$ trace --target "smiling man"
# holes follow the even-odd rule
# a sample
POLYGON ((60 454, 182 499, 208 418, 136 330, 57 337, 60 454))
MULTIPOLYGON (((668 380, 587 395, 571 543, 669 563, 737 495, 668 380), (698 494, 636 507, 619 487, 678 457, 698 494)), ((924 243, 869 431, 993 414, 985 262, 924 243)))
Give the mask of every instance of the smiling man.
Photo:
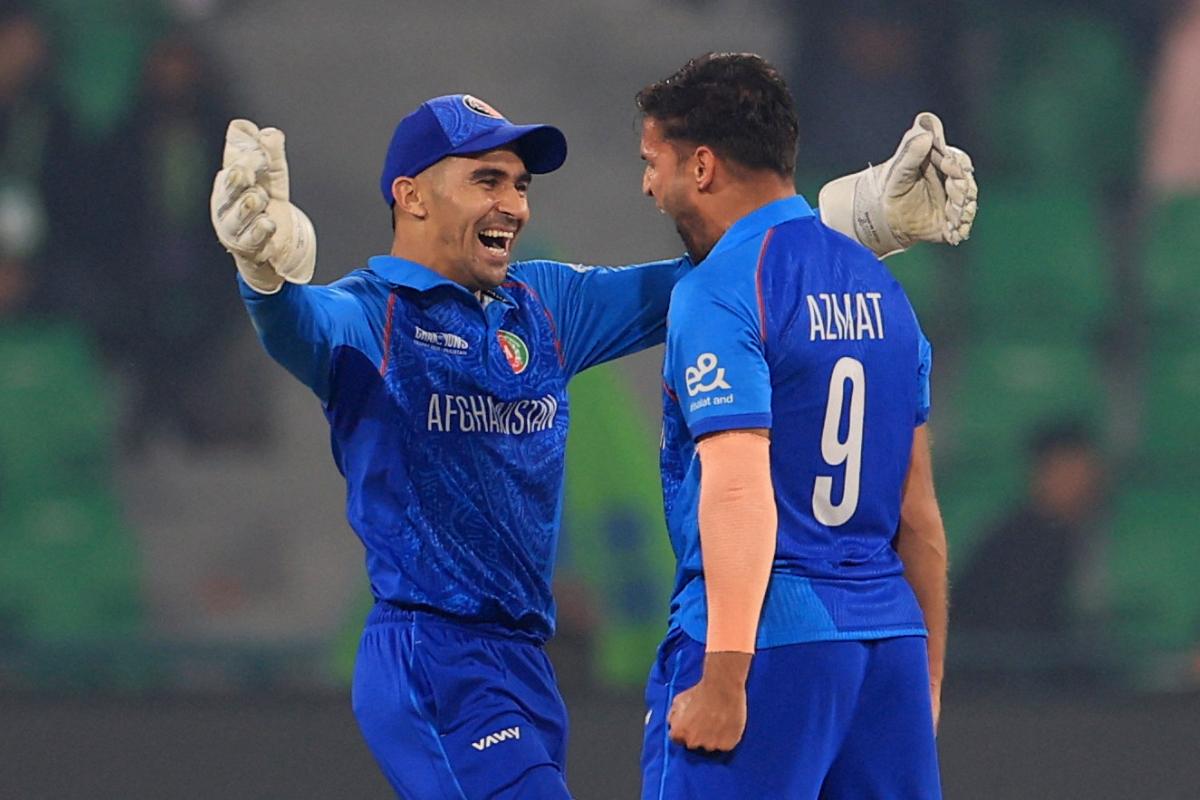
MULTIPOLYGON (((566 713, 542 646, 553 633, 555 612, 550 590, 562 496, 570 377, 587 367, 663 342, 670 289, 692 263, 686 258, 621 268, 591 267, 544 261, 510 263, 511 249, 530 217, 530 176, 558 169, 567 155, 564 136, 550 125, 512 125, 490 106, 466 94, 428 100, 398 124, 388 149, 379 189, 392 210, 394 233, 391 251, 328 286, 309 286, 316 255, 312 225, 289 200, 282 134, 239 119, 230 125, 223 169, 216 177, 212 201, 213 226, 239 268, 242 297, 267 351, 319 396, 330 425, 334 457, 347 483, 347 518, 364 545, 375 606, 364 629, 353 682, 353 708, 368 745, 397 793, 404 798, 565 798, 566 713)), ((932 202, 925 209, 937 228, 957 229, 963 208, 932 202)))

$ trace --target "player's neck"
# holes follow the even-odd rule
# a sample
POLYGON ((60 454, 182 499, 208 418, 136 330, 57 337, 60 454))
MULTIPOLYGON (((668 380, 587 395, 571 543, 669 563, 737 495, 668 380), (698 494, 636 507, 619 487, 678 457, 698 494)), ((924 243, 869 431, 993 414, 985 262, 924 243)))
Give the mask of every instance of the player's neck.
POLYGON ((709 196, 707 207, 702 211, 704 235, 697 237, 691 252, 694 259, 703 260, 723 235, 740 219, 772 202, 794 196, 796 192, 791 182, 773 175, 761 180, 730 182, 709 196))
POLYGON ((460 282, 450 269, 445 265, 443 255, 433 243, 418 235, 409 235, 398 230, 393 239, 389 254, 394 257, 400 258, 419 264, 448 279, 456 282, 460 282))
POLYGON ((714 220, 723 232, 744 217, 770 203, 797 195, 792 182, 773 176, 771 179, 741 182, 730 185, 717 201, 714 208, 714 220))

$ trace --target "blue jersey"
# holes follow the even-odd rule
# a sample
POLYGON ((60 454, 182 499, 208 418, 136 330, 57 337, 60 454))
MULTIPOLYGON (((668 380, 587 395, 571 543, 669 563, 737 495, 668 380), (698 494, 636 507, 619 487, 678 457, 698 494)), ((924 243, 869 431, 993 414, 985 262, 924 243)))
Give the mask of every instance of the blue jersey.
POLYGON ((707 616, 697 517, 700 469, 693 442, 703 435, 730 429, 770 428, 770 464, 778 515, 777 548, 758 633, 758 647, 822 640, 877 638, 924 633, 923 618, 892 542, 898 526, 903 483, 909 463, 914 428, 926 420, 929 410, 930 349, 901 286, 867 249, 821 224, 801 196, 775 201, 742 218, 727 231, 704 261, 679 281, 672 293, 664 368, 664 425, 661 459, 667 524, 678 563, 671 622, 701 642, 706 638, 707 616))
POLYGON ((264 297, 243 284, 241 294, 267 351, 320 397, 330 424, 333 454, 347 485, 347 518, 366 548, 366 562, 375 598, 542 641, 554 633, 551 582, 561 507, 568 411, 566 387, 571 376, 587 367, 661 342, 670 290, 686 261, 677 260, 623 268, 586 268, 544 260, 513 264, 507 282, 479 298, 467 289, 418 264, 394 257, 375 257, 362 269, 328 286, 285 285, 279 293, 264 297))

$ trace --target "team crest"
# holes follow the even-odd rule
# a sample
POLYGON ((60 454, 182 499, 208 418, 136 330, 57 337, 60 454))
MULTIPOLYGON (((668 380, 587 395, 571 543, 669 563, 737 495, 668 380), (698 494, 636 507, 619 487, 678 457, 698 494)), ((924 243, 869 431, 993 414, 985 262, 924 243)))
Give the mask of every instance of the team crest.
POLYGON ((530 358, 530 352, 525 342, 514 333, 503 330, 498 330, 497 337, 501 348, 514 374, 520 374, 524 372, 528 365, 530 358))
POLYGON ((463 96, 463 103, 471 110, 482 115, 498 119, 504 119, 502 115, 489 104, 471 95, 468 94, 463 96))

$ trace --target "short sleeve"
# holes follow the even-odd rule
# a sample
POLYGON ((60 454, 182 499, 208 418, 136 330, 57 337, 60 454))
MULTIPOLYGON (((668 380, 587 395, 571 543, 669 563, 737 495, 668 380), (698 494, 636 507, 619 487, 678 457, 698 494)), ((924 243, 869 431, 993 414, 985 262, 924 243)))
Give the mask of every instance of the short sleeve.
POLYGON ((760 313, 752 279, 742 288, 709 282, 680 283, 672 298, 667 335, 666 380, 677 398, 692 438, 725 430, 771 427, 771 384, 761 330, 760 313))
POLYGON ((918 329, 919 344, 918 361, 917 411, 915 422, 915 427, 926 423, 929 417, 931 409, 931 386, 930 377, 932 365, 932 346, 923 333, 918 329))

